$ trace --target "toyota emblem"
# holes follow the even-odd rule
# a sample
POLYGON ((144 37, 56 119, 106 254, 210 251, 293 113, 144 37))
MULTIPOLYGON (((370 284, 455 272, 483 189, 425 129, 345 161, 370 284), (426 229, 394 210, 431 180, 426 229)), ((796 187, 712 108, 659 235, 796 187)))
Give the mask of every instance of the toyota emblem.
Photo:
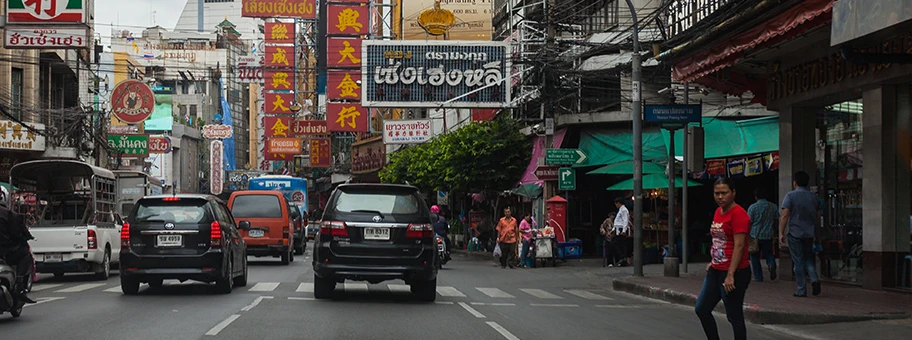
POLYGON ((172 223, 167 223, 164 225, 165 229, 171 230, 174 229, 175 225, 172 223))
POLYGON ((380 216, 375 216, 372 218, 373 222, 380 222, 382 219, 382 217, 380 216))

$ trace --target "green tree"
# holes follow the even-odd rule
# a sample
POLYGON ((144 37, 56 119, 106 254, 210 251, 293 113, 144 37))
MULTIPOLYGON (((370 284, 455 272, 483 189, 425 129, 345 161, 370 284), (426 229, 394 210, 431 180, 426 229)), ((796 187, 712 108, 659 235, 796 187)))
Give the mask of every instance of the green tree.
POLYGON ((408 147, 390 155, 390 162, 384 168, 379 177, 385 183, 409 183, 427 191, 436 190, 443 190, 459 192, 475 192, 489 190, 499 191, 511 188, 523 173, 531 157, 531 142, 528 137, 519 132, 520 125, 512 119, 502 117, 491 121, 474 122, 466 126, 439 136, 426 143, 408 147))

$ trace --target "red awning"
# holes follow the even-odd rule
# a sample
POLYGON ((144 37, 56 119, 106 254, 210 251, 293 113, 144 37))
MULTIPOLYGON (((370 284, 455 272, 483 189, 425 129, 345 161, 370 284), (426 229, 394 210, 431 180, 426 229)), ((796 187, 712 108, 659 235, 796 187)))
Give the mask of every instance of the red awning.
POLYGON ((772 45, 791 38, 823 23, 830 21, 835 0, 807 0, 783 13, 745 32, 738 35, 724 43, 715 46, 677 63, 672 69, 672 77, 679 81, 692 81, 730 66, 742 59, 742 53, 748 49, 772 45))

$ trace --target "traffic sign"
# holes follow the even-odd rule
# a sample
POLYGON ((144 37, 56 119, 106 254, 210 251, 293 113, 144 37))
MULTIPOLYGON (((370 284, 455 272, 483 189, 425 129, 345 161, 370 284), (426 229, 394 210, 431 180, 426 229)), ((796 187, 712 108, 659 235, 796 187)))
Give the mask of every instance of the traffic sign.
POLYGON ((559 190, 565 191, 576 190, 575 170, 571 168, 559 168, 558 174, 559 190))
POLYGON ((579 165, 587 163, 587 155, 582 151, 578 149, 546 149, 546 158, 545 163, 550 165, 553 164, 559 165, 564 164, 579 165))
POLYGON ((537 179, 542 180, 549 181, 553 181, 558 179, 558 172, 559 168, 556 166, 539 166, 534 173, 537 179))
POLYGON ((646 105, 644 108, 644 119, 646 122, 661 123, 684 124, 692 122, 700 122, 702 118, 702 105, 698 104, 692 105, 646 105))

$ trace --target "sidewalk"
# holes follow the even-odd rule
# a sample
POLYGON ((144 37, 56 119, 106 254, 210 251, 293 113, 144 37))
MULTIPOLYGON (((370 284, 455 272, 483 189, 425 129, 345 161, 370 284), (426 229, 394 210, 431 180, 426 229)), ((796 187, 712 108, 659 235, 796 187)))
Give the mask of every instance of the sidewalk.
MULTIPOLYGON (((821 295, 816 297, 798 298, 792 296, 795 290, 795 282, 781 280, 769 281, 767 277, 765 282, 751 282, 746 294, 745 305, 745 318, 748 322, 763 324, 816 324, 884 319, 898 319, 912 317, 912 295, 907 294, 868 290, 856 287, 824 282, 821 295)), ((683 274, 678 278, 667 278, 660 274, 648 274, 644 277, 634 277, 630 276, 617 278, 613 281, 613 286, 616 290, 683 305, 694 306, 703 282, 703 276, 699 273, 688 275, 683 274)), ((721 301, 715 311, 725 314, 721 301)))

